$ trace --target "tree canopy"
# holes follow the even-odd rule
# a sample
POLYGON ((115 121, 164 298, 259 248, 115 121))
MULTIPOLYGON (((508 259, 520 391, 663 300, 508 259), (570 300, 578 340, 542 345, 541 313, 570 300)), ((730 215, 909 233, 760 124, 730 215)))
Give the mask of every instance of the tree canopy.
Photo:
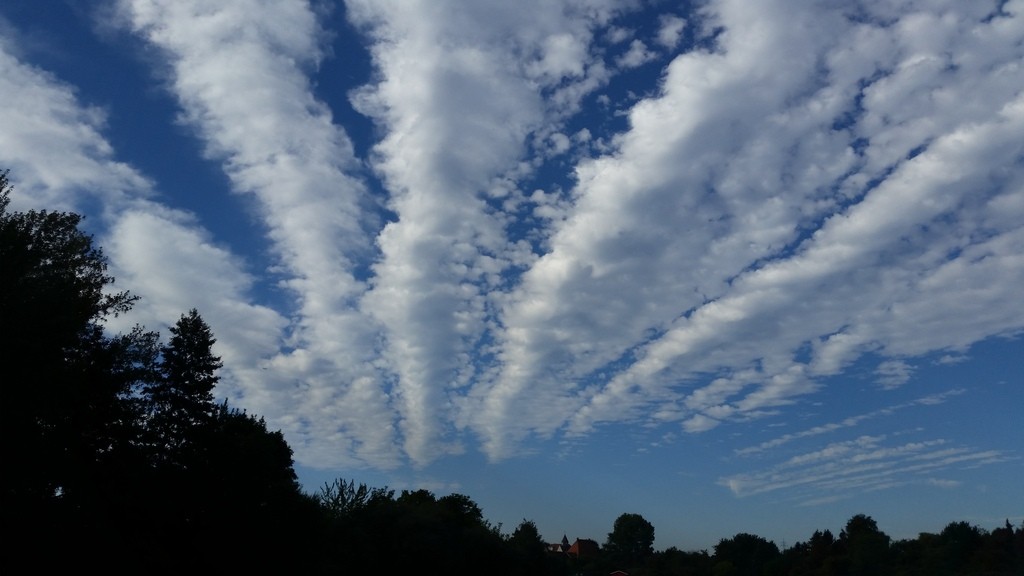
POLYGON ((171 336, 169 343, 161 348, 161 372, 159 377, 145 387, 149 408, 151 436, 161 454, 180 465, 186 465, 185 461, 200 443, 198 436, 204 433, 211 425, 217 409, 214 401, 213 388, 219 380, 217 372, 222 366, 221 359, 211 351, 215 340, 210 328, 195 308, 180 317, 176 324, 170 328, 171 336))
POLYGON ((604 547, 613 562, 617 562, 625 566, 634 566, 652 554, 655 535, 654 526, 638 513, 624 513, 614 521, 613 530, 608 535, 604 547))
MULTIPOLYGON (((0 517, 9 539, 5 563, 23 559, 44 571, 61 568, 64 561, 80 566, 127 567, 143 561, 174 573, 217 564, 210 543, 219 533, 245 533, 251 541, 266 541, 262 566, 272 557, 293 557, 294 548, 281 547, 307 499, 300 491, 292 465, 292 453, 280 432, 269 432, 264 421, 212 401, 221 361, 212 352, 213 332, 194 308, 172 327, 170 342, 161 346, 159 334, 137 327, 123 334, 107 333, 105 320, 130 310, 136 298, 125 291, 114 291, 103 252, 81 228, 80 214, 44 211, 9 211, 12 188, 5 171, 0 177, 0 422, 5 461, 0 488, 0 517), (53 553, 54 542, 61 542, 62 554, 53 553)), ((246 562, 231 558, 235 567, 246 562)))
POLYGON ((136 419, 136 406, 127 399, 138 380, 151 376, 144 365, 152 359, 153 336, 138 330, 112 339, 103 333, 102 322, 107 316, 128 310, 134 299, 126 293, 107 290, 112 281, 102 251, 93 245, 92 238, 78 228, 82 218, 75 214, 43 211, 9 212, 11 186, 5 171, 0 176, 0 363, 4 382, 0 389, 0 430, 6 462, 2 490, 3 506, 14 510, 43 505, 76 488, 75 480, 84 481, 85 471, 131 439, 110 437, 118 429, 124 434, 136 419))

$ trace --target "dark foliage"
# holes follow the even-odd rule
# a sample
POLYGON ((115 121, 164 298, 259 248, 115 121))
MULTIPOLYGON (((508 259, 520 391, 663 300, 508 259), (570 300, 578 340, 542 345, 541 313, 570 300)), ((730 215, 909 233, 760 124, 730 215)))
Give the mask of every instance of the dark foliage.
POLYGON ((655 537, 655 531, 654 526, 639 514, 631 513, 623 513, 614 522, 612 531, 608 535, 603 549, 605 561, 602 565, 610 571, 614 570, 633 570, 642 565, 653 552, 653 544, 655 537))
POLYGON ((310 556, 298 553, 313 537, 303 530, 315 526, 320 511, 314 500, 301 493, 292 466, 291 451, 280 432, 268 432, 264 421, 212 402, 220 361, 211 351, 215 339, 195 309, 172 327, 170 343, 161 347, 158 334, 137 328, 125 334, 107 334, 105 319, 129 310, 135 299, 126 292, 113 292, 103 253, 79 227, 83 218, 75 214, 43 211, 9 212, 11 190, 6 172, 0 174, 0 425, 5 459, 0 489, 0 519, 6 539, 3 556, 3 573, 17 573, 16 567, 32 566, 35 571, 99 568, 117 573, 179 573, 214 568, 280 568, 290 571, 310 556), (245 552, 224 553, 228 541, 244 547, 245 552))
POLYGON ((201 445, 199 437, 210 430, 216 411, 212 390, 219 379, 216 373, 223 364, 212 350, 215 339, 210 328, 196 310, 192 309, 187 315, 182 315, 174 327, 170 327, 171 337, 169 343, 161 348, 161 375, 143 389, 149 408, 147 427, 156 452, 169 466, 188 467, 194 458, 203 458, 196 451, 201 445))
POLYGON ((508 538, 507 542, 509 554, 516 567, 513 573, 526 574, 558 574, 561 567, 558 559, 553 557, 545 551, 547 547, 534 522, 524 519, 508 538))
POLYGON ((767 567, 775 563, 780 554, 777 545, 759 536, 746 533, 740 533, 729 539, 722 539, 714 548, 714 573, 718 576, 754 576, 766 573, 767 567))
POLYGON ((37 555, 44 566, 55 557, 45 543, 61 538, 71 546, 105 522, 107 509, 95 506, 129 476, 123 468, 143 459, 138 447, 139 406, 131 396, 138 382, 151 377, 155 337, 140 330, 112 338, 102 332, 103 318, 128 310, 133 300, 127 293, 110 293, 107 288, 111 282, 101 250, 93 246, 91 237, 79 231, 80 215, 42 211, 9 212, 10 188, 6 172, 0 174, 0 369, 4 370, 0 387, 0 436, 5 460, 0 489, 4 535, 10 535, 4 546, 14 554, 37 555))

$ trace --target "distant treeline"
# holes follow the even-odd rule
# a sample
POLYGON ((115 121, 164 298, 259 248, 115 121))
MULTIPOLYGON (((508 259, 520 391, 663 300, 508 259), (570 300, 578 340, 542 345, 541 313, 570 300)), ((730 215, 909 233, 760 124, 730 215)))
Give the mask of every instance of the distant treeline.
POLYGON ((785 550, 758 536, 743 533, 720 541, 712 551, 653 550, 654 527, 637 513, 620 515, 604 542, 572 551, 543 542, 533 521, 525 520, 509 534, 487 521, 471 498, 457 494, 439 497, 426 490, 396 492, 338 479, 312 494, 301 490, 293 468, 292 451, 280 431, 269 431, 264 420, 213 400, 221 361, 212 351, 215 336, 196 309, 183 313, 165 342, 158 333, 138 327, 125 334, 108 335, 103 321, 129 310, 136 299, 127 292, 112 292, 103 253, 79 227, 79 214, 43 211, 11 212, 7 172, 0 175, 0 399, 2 572, 7 575, 64 571, 139 574, 233 573, 321 575, 390 573, 524 575, 608 574, 618 570, 637 575, 1024 575, 1024 524, 987 531, 960 521, 912 540, 891 541, 868 516, 854 516, 836 537, 826 529, 785 550))

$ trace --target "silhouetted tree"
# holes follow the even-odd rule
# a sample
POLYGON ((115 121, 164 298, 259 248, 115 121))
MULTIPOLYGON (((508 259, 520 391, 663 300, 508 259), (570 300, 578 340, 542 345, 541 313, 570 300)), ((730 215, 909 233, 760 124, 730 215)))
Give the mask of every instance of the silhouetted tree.
POLYGON ((608 534, 603 549, 604 558, 608 565, 621 569, 627 570, 642 565, 648 556, 653 553, 653 544, 655 537, 655 531, 654 526, 640 515, 633 513, 623 513, 615 520, 612 532, 608 534))
POLYGON ((712 558, 704 551, 697 551, 685 552, 674 547, 670 547, 664 551, 655 552, 648 560, 642 573, 647 576, 709 576, 712 572, 712 558))
POLYGON ((352 515, 374 502, 382 499, 389 500, 393 497, 394 492, 385 488, 371 488, 364 484, 356 485, 354 480, 345 481, 339 478, 330 483, 325 483, 315 495, 315 499, 329 517, 339 519, 352 515))
POLYGON ((827 576, 835 574, 834 548, 836 539, 830 530, 816 530, 807 543, 798 543, 791 548, 783 552, 788 573, 794 576, 827 576))
POLYGON ((952 522, 945 527, 939 535, 939 545, 944 549, 944 563, 952 573, 961 573, 981 547, 984 535, 979 528, 968 523, 962 522, 952 522))
POLYGON ((878 576, 888 574, 891 568, 890 537, 878 529, 876 522, 870 517, 859 513, 850 519, 841 533, 836 546, 840 552, 842 569, 851 576, 870 575, 878 576))
POLYGON ((982 564, 985 570, 991 573, 1024 574, 1024 520, 1016 530, 1007 519, 1004 526, 994 529, 987 537, 982 547, 981 554, 983 559, 982 564))
POLYGON ((203 564, 206 568, 218 568, 229 571, 254 570, 259 573, 305 573, 309 566, 301 564, 314 549, 315 508, 311 507, 311 501, 302 495, 293 466, 292 451, 280 431, 269 431, 265 420, 231 408, 225 402, 217 406, 211 422, 196 439, 201 445, 200 460, 194 461, 186 472, 186 485, 193 488, 183 509, 194 511, 192 540, 203 546, 223 538, 228 533, 234 541, 244 542, 249 552, 239 558, 216 554, 203 564))
POLYGON ((162 377, 146 388, 151 412, 150 429, 158 457, 174 465, 185 466, 200 434, 211 425, 217 408, 214 402, 213 389, 219 379, 217 372, 222 366, 221 359, 211 351, 215 340, 210 328, 195 308, 181 316, 175 325, 170 328, 171 336, 169 343, 161 348, 162 377))
POLYGON ((79 229, 83 217, 72 213, 41 211, 9 212, 11 188, 7 172, 0 174, 0 409, 0 439, 5 460, 0 482, 0 504, 4 533, 8 535, 6 560, 19 556, 32 558, 33 565, 44 572, 64 558, 77 558, 78 565, 87 565, 91 553, 106 540, 117 540, 124 518, 126 494, 137 481, 146 461, 139 439, 138 387, 155 376, 155 335, 136 329, 125 335, 107 336, 102 323, 109 317, 129 310, 135 299, 126 292, 111 292, 106 260, 89 235, 79 229), (55 555, 50 548, 59 541, 65 554, 55 555))
POLYGON ((77 435, 75 412, 81 409, 75 400, 94 391, 79 391, 83 384, 77 372, 82 363, 72 361, 89 356, 89 347, 96 345, 98 325, 108 314, 128 309, 132 300, 127 294, 106 294, 105 289, 114 280, 106 274, 107 264, 100 250, 92 245, 92 238, 79 230, 80 215, 35 210, 25 213, 8 213, 11 188, 5 171, 0 176, 0 348, 0 369, 3 373, 0 401, 1 423, 6 472, 3 476, 5 502, 48 501, 64 491, 64 479, 70 466, 67 442, 77 435))
POLYGON ((519 573, 526 574, 539 574, 550 573, 556 566, 553 562, 549 563, 545 544, 534 522, 523 519, 510 536, 507 541, 513 560, 519 568, 519 573))
POLYGON ((768 565, 779 558, 780 552, 775 544, 759 536, 746 533, 740 533, 729 539, 723 539, 715 545, 713 558, 714 566, 713 571, 716 576, 756 576, 764 573, 768 565))

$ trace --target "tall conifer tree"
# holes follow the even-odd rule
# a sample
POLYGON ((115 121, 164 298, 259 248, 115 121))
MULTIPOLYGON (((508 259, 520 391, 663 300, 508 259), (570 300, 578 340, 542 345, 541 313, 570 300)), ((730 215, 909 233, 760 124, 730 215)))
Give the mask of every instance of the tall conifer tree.
POLYGON ((198 441, 200 435, 212 422, 217 408, 214 402, 213 390, 220 377, 215 373, 222 367, 221 359, 213 353, 212 348, 216 341, 211 330, 195 308, 183 316, 170 328, 171 336, 169 343, 162 347, 162 377, 147 389, 152 411, 151 425, 158 451, 164 451, 165 456, 172 459, 180 457, 182 452, 198 441))

